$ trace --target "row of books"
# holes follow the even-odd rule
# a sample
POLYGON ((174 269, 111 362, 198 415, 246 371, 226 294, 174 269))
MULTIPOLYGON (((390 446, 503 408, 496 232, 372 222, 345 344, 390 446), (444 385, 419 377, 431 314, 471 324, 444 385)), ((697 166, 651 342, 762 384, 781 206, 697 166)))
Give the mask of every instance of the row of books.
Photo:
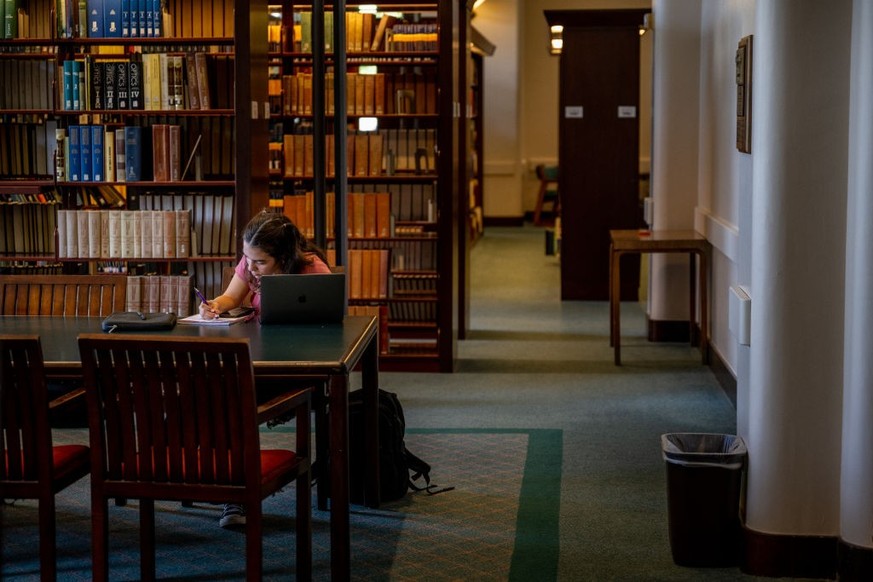
MULTIPOLYGON (((346 115, 380 116, 386 114, 437 114, 437 89, 436 70, 418 68, 408 73, 405 66, 403 71, 392 73, 379 73, 367 74, 352 72, 346 74, 346 115)), ((296 74, 284 75, 279 79, 270 79, 270 95, 281 98, 281 111, 285 116, 312 115, 312 73, 301 72, 296 74)), ((325 106, 328 115, 334 115, 334 74, 329 72, 325 77, 325 106)))
POLYGON ((349 249, 348 256, 347 280, 348 284, 348 296, 349 300, 362 299, 386 299, 390 296, 389 289, 390 249, 349 249))
POLYGON ((6 59, 0 60, 0 109, 10 109, 49 110, 54 109, 55 66, 49 60, 29 58, 31 59, 6 59))
POLYGON ((0 204, 0 255, 54 256, 54 236, 57 216, 56 205, 52 204, 0 204))
MULTIPOLYGON (((436 129, 383 129, 373 132, 350 132, 347 136, 347 175, 356 177, 391 176, 397 174, 434 175, 436 170, 436 129)), ((282 144, 271 142, 270 147, 271 151, 270 162, 272 170, 280 172, 287 178, 312 177, 314 169, 314 139, 312 134, 284 134, 282 144)), ((334 136, 328 133, 325 137, 326 176, 335 176, 334 136)))
MULTIPOLYGON (((348 189, 352 192, 380 192, 385 191, 389 192, 391 199, 391 214, 395 222, 416 222, 434 224, 436 219, 436 184, 432 182, 422 183, 360 184, 350 184, 348 189)), ((400 235, 400 225, 396 225, 394 235, 400 235)))
MULTIPOLYGON (((388 304, 389 310, 389 318, 391 322, 432 322, 436 321, 438 304, 435 300, 411 300, 409 301, 393 301, 388 304)), ((427 343, 432 349, 435 345, 430 346, 431 342, 427 343)))
POLYGON ((187 258, 191 253, 191 212, 187 210, 146 211, 108 210, 59 210, 57 218, 58 244, 57 258, 124 258, 139 259, 158 258, 162 259, 187 258))
MULTIPOLYGON (((53 142, 43 142, 44 133, 39 126, 12 126, 10 143, 15 145, 32 134, 34 138, 26 141, 34 151, 33 156, 25 156, 29 149, 20 148, 10 152, 9 158, 0 155, 0 166, 10 168, 10 175, 44 175, 43 163, 46 157, 55 154, 53 165, 56 179, 63 182, 137 182, 151 180, 162 182, 180 181, 186 179, 202 180, 206 176, 232 176, 233 144, 223 141, 233 139, 232 119, 206 118, 185 123, 154 123, 146 126, 72 125, 65 129, 56 129, 53 142)), ((4 126, 0 124, 0 143, 5 143, 4 126)))
POLYGON ((53 119, 40 123, 31 124, 23 123, 0 123, 0 177, 23 178, 50 178, 55 172, 54 165, 55 151, 57 146, 56 137, 57 122, 53 119))
POLYGON ((29 188, 25 189, 23 188, 16 191, 6 191, 0 192, 0 206, 14 204, 58 204, 62 203, 63 199, 62 195, 55 189, 38 190, 34 191, 29 188))
POLYGON ((63 270, 63 264, 53 261, 42 260, 34 261, 25 260, 19 261, 4 260, 6 261, 0 261, 0 274, 29 275, 45 275, 43 274, 53 275, 62 274, 63 270))
MULTIPOLYGON (((394 14, 384 13, 378 19, 375 13, 347 12, 345 16, 346 32, 345 47, 349 53, 358 53, 384 51, 390 52, 403 51, 437 51, 438 27, 435 22, 404 22, 394 14)), ((277 45, 283 46, 286 51, 312 53, 312 13, 308 11, 300 11, 294 15, 295 24, 292 31, 282 30, 277 23, 268 30, 268 46, 273 50, 278 50, 277 45)), ((324 35, 326 52, 331 52, 335 49, 334 34, 334 12, 324 12, 324 35)), ((409 18, 415 18, 415 14, 410 14, 409 18)))
POLYGON ((436 238, 428 239, 407 240, 397 239, 355 239, 349 241, 349 249, 386 249, 390 251, 390 272, 395 274, 406 271, 421 272, 431 272, 436 271, 437 256, 436 251, 436 238))
POLYGON ((192 277, 188 275, 151 275, 145 276, 129 275, 126 282, 126 310, 133 311, 154 313, 158 312, 175 314, 179 317, 185 317, 191 314, 193 310, 193 286, 192 277))
POLYGON ((162 0, 56 0, 57 32, 59 38, 117 38, 126 37, 159 38, 164 36, 164 16, 161 9, 162 0))
POLYGON ((128 209, 146 211, 190 211, 191 217, 192 237, 190 251, 192 256, 231 256, 235 251, 234 216, 235 218, 234 197, 232 192, 186 192, 182 193, 162 192, 128 193, 128 209))
POLYGON ((99 125, 74 125, 56 131, 57 149, 55 168, 56 177, 59 181, 78 182, 134 182, 146 179, 144 172, 151 164, 144 166, 143 159, 150 161, 148 153, 149 143, 143 143, 144 128, 138 126, 114 127, 99 125))
MULTIPOLYGON (((372 192, 370 193, 349 193, 347 200, 347 230, 349 238, 387 238, 392 236, 391 195, 387 192, 372 192)), ((314 195, 311 190, 303 193, 285 196, 283 202, 283 212, 301 231, 307 238, 315 237, 314 218, 314 195)), ((326 232, 328 237, 333 237, 335 218, 335 194, 331 192, 326 194, 325 207, 327 228, 326 232)))
MULTIPOLYGON (((70 59, 63 61, 60 101, 65 111, 94 111, 137 110, 157 111, 210 110, 213 103, 219 108, 231 108, 233 96, 233 56, 199 51, 182 55, 165 52, 137 52, 128 58, 88 55, 81 59, 70 59)), ((44 61, 36 61, 27 71, 18 71, 18 77, 30 81, 30 76, 51 88, 51 79, 47 78, 39 65, 44 61)))

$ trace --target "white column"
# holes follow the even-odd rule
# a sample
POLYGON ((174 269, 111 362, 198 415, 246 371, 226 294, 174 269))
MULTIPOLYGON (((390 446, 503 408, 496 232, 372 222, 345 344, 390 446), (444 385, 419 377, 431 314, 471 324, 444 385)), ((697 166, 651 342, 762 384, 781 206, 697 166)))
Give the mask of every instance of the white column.
POLYGON ((757 3, 752 80, 753 105, 752 114, 753 198, 751 283, 753 296, 750 359, 749 465, 746 525, 760 533, 837 536, 839 516, 842 399, 849 75, 851 0, 769 0, 757 3))
POLYGON ((867 0, 855 0, 852 27, 851 83, 849 116, 850 122, 845 321, 845 341, 841 489, 840 535, 843 540, 859 547, 873 548, 873 421, 873 300, 873 198, 870 194, 873 190, 873 104, 870 97, 873 93, 873 4, 867 0))
MULTIPOLYGON (((699 126, 700 33, 701 5, 699 0, 654 0, 653 5, 654 23, 653 120, 651 184, 652 188, 654 228, 661 230, 691 230, 694 225, 694 213, 697 197, 699 126)), ((651 255, 649 314, 653 320, 688 320, 689 288, 688 261, 686 257, 674 255, 651 255)))

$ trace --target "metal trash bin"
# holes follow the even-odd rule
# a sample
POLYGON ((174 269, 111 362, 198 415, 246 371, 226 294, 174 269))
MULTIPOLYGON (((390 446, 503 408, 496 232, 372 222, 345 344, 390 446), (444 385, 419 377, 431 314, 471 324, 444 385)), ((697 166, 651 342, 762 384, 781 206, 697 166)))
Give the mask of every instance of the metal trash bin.
POLYGON ((734 435, 699 433, 669 433, 661 436, 662 454, 666 464, 667 480, 669 536, 673 560, 677 565, 695 567, 728 567, 738 565, 741 534, 739 511, 743 472, 746 464, 747 448, 742 438, 734 435))

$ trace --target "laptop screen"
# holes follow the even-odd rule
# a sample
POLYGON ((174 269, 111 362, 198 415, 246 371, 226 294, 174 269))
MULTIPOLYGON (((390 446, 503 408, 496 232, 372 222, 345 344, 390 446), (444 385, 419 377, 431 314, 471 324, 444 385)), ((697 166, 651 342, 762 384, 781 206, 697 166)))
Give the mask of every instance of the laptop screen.
POLYGON ((262 324, 334 323, 342 321, 345 313, 346 295, 346 282, 344 273, 333 273, 329 274, 283 274, 262 276, 260 283, 261 296, 259 317, 262 324))

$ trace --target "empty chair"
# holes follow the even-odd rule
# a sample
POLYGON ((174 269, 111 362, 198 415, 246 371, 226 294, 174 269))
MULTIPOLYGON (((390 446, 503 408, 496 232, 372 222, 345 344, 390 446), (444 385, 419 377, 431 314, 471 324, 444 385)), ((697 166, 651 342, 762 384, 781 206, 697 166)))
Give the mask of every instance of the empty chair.
POLYGON ((545 204, 551 204, 550 210, 553 217, 558 218, 560 211, 560 199, 558 189, 558 166, 553 166, 537 165, 535 171, 539 184, 533 222, 538 226, 543 225, 542 216, 545 204))
POLYGON ((288 391, 259 406, 255 403, 254 378, 248 340, 229 338, 174 338, 169 336, 82 334, 79 343, 88 404, 92 467, 91 487, 93 580, 108 580, 108 498, 140 499, 141 578, 149 581, 155 577, 154 500, 166 500, 242 504, 246 509, 246 570, 248 580, 260 580, 262 573, 262 499, 296 480, 296 576, 303 581, 311 576, 310 394, 308 389, 288 391), (295 450, 260 450, 259 423, 295 410, 296 426, 295 450))
POLYGON ((44 374, 42 349, 38 336, 20 336, 0 335, 0 499, 38 499, 40 571, 42 580, 56 580, 56 549, 55 494, 88 474, 90 457, 87 445, 53 445, 48 418, 50 408, 61 406, 76 396, 81 396, 81 391, 49 403, 44 374))

